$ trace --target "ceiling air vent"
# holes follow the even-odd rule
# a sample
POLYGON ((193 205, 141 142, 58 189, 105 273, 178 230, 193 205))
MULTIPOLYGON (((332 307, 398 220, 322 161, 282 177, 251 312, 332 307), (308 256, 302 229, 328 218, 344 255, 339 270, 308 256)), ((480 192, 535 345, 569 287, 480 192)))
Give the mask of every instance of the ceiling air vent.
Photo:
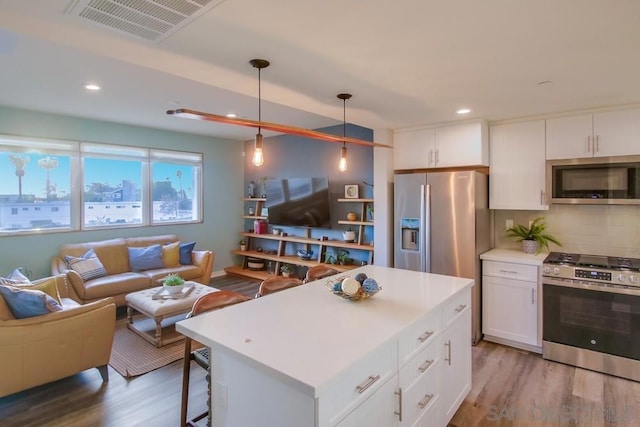
POLYGON ((202 14, 210 10, 225 0, 73 0, 66 10, 67 14, 113 30, 152 42, 160 42, 189 23, 202 14))

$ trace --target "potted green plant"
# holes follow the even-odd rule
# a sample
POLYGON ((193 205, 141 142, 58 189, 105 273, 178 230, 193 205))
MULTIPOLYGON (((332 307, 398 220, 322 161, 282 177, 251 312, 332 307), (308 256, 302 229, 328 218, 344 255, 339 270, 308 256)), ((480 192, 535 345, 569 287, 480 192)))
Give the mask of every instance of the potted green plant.
POLYGON ((243 239, 239 241, 240 249, 241 251, 245 251, 247 249, 246 245, 246 241, 243 239))
POLYGON ((353 261, 352 260, 352 259, 348 257, 349 253, 349 251, 345 249, 340 249, 337 251, 337 255, 336 257, 338 264, 342 265, 346 265, 353 261))
POLYGON ((552 235, 545 233, 546 227, 543 217, 538 217, 530 223, 529 227, 519 224, 509 228, 506 231, 508 237, 516 237, 518 242, 522 242, 524 252, 528 254, 538 254, 542 248, 549 249, 549 242, 562 246, 560 242, 552 235))
POLYGON ((282 274, 283 277, 290 277, 291 274, 293 269, 292 270, 292 266, 289 264, 283 264, 280 268, 280 270, 282 274))
POLYGON ((170 274, 163 279, 163 286, 169 293, 173 294, 181 292, 185 284, 185 280, 176 274, 170 274))
POLYGON ((324 262, 328 264, 336 264, 337 261, 333 253, 333 252, 328 251, 326 252, 325 253, 325 258, 324 262))

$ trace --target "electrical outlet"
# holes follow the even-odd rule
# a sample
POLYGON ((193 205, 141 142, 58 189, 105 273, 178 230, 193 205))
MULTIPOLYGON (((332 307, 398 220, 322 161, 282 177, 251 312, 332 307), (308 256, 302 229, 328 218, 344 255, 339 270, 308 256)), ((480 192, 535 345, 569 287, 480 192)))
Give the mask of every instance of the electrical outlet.
POLYGON ((509 228, 513 227, 513 220, 511 219, 507 219, 506 222, 505 226, 505 230, 509 229, 509 228))

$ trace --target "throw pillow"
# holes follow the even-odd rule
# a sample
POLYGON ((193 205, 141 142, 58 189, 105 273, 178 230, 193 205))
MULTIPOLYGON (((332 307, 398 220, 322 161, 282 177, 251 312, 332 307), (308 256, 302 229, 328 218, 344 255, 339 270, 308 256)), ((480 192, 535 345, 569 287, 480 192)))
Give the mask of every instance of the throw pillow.
POLYGON ((62 310, 61 305, 50 296, 43 292, 38 290, 23 289, 11 286, 0 285, 0 293, 9 307, 15 318, 19 319, 43 315, 48 313, 62 310))
POLYGON ((57 286, 55 277, 51 277, 44 280, 38 281, 38 283, 21 284, 13 285, 20 289, 37 290, 41 291, 52 297, 54 299, 60 304, 60 298, 57 286))
POLYGON ((106 270, 93 249, 89 249, 82 257, 78 258, 67 255, 64 259, 69 268, 77 272, 84 281, 106 276, 107 274, 106 270))
POLYGON ((14 281, 17 283, 24 283, 26 284, 31 283, 28 277, 25 276, 20 269, 21 268, 17 268, 12 271, 12 273, 6 278, 14 281))
POLYGON ((171 243, 167 244, 162 247, 162 258, 164 266, 169 268, 172 267, 178 267, 180 264, 180 255, 179 248, 180 242, 171 243))
POLYGON ((192 257, 192 253, 196 244, 195 240, 194 242, 181 243, 179 247, 179 263, 182 265, 189 265, 193 264, 192 257))
POLYGON ((162 247, 159 243, 148 247, 128 247, 130 264, 132 271, 139 271, 164 268, 164 264, 162 258, 162 247))

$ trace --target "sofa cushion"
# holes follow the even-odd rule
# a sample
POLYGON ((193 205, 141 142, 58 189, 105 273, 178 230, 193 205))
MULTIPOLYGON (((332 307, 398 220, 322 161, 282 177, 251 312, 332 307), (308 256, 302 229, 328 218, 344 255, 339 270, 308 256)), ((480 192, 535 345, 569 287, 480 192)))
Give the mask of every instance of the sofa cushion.
POLYGON ((133 272, 128 272, 115 275, 110 275, 92 280, 84 283, 84 291, 83 300, 90 301, 98 299, 142 290, 151 287, 151 282, 149 277, 145 274, 133 272))
POLYGON ((162 258, 162 246, 158 244, 146 247, 129 247, 128 249, 130 266, 132 271, 137 272, 146 270, 164 268, 164 264, 162 258))
POLYGON ((169 268, 176 267, 180 265, 180 242, 176 242, 167 244, 162 247, 162 258, 164 266, 169 268))
POLYGON ((87 281, 93 279, 106 276, 107 272, 104 266, 101 262, 93 249, 91 249, 78 258, 68 255, 64 257, 64 259, 70 269, 74 270, 82 277, 83 281, 87 281))
POLYGON ((32 317, 46 314, 51 312, 63 310, 58 302, 50 296, 40 290, 22 289, 14 286, 0 285, 0 292, 12 313, 17 319, 32 317))
POLYGON ((173 234, 169 234, 165 235, 161 235, 141 237, 130 237, 126 239, 126 245, 129 247, 145 247, 153 245, 158 244, 162 245, 179 241, 178 236, 173 234))
POLYGON ((12 320, 16 318, 15 317, 8 306, 3 296, 0 293, 0 321, 12 320))
POLYGON ((97 256, 103 265, 109 275, 122 273, 130 271, 128 250, 125 239, 119 238, 93 242, 70 244, 66 244, 61 246, 59 254, 62 259, 67 255, 76 257, 80 257, 88 251, 93 248, 97 256))
POLYGON ((180 256, 179 257, 179 263, 182 265, 189 265, 193 264, 192 257, 192 253, 196 244, 195 240, 194 242, 181 243, 179 249, 180 256))

